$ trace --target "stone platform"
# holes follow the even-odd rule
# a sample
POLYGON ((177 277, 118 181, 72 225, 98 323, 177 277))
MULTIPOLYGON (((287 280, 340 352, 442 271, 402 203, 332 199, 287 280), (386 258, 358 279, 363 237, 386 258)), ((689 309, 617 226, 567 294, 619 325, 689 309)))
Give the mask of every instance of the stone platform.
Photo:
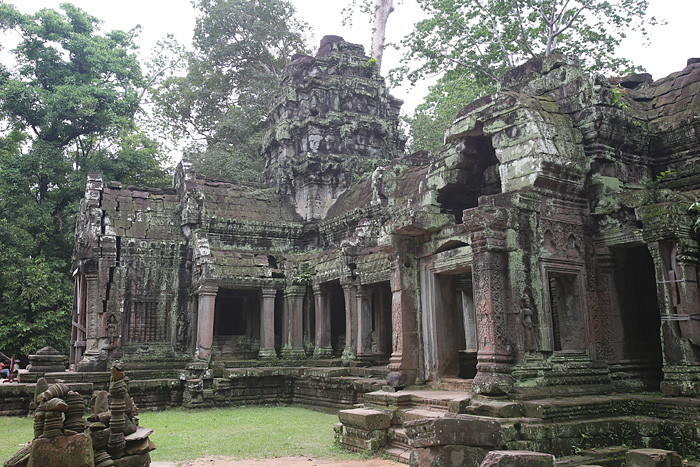
POLYGON ((380 451, 398 461, 413 465, 452 465, 448 459, 462 459, 457 465, 479 465, 490 450, 530 451, 550 453, 557 457, 557 465, 623 465, 626 453, 630 447, 673 448, 683 455, 697 453, 700 446, 697 424, 700 419, 700 399, 673 398, 644 394, 617 394, 522 401, 476 395, 468 392, 439 390, 420 386, 396 392, 381 390, 365 394, 363 404, 358 408, 340 411, 340 423, 336 428, 336 439, 351 451, 380 451), (363 418, 382 416, 391 422, 385 427, 368 429, 363 418))

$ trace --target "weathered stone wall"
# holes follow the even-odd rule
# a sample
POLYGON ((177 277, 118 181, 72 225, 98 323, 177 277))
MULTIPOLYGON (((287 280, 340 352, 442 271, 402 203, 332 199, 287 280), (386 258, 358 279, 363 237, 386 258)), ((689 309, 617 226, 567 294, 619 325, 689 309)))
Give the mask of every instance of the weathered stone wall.
POLYGON ((87 282, 87 295, 91 298, 84 304, 75 304, 83 308, 74 310, 74 321, 82 320, 85 331, 85 355, 80 369, 91 370, 105 368, 108 359, 122 358, 138 360, 145 357, 150 360, 175 357, 174 348, 177 344, 176 325, 178 315, 188 312, 188 303, 181 302, 181 294, 187 289, 189 252, 181 233, 179 215, 177 210, 178 196, 174 190, 123 189, 119 183, 113 182, 106 186, 99 176, 92 176, 78 223, 76 237, 76 272, 79 282, 87 282), (148 352, 140 355, 140 350, 146 344, 148 352))

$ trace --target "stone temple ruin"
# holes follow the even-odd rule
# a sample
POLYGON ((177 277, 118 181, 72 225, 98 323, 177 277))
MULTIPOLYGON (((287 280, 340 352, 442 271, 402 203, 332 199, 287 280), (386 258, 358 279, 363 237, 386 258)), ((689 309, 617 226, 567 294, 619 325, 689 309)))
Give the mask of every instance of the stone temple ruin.
POLYGON ((4 462, 4 467, 146 467, 151 464, 149 452, 157 448, 149 438, 153 430, 138 426, 138 409, 129 395, 127 389, 127 378, 121 364, 117 363, 111 368, 110 391, 100 391, 93 394, 89 404, 91 415, 85 420, 86 401, 83 395, 70 389, 65 383, 55 383, 50 385, 41 377, 34 386, 34 439, 4 462))
POLYGON ((655 82, 646 73, 614 79, 584 73, 573 60, 557 56, 532 60, 502 76, 498 92, 475 101, 460 112, 437 154, 404 154, 398 116, 401 102, 389 95, 383 80, 369 65, 361 47, 327 35, 315 57, 299 56, 289 65, 265 142, 265 185, 247 186, 199 177, 187 160, 177 166, 172 190, 125 187, 91 174, 77 224, 75 258, 76 293, 70 358, 77 371, 74 381, 97 381, 114 359, 126 362, 142 380, 153 406, 291 402, 342 409, 337 439, 354 449, 379 449, 415 465, 459 465, 454 456, 467 456, 475 466, 492 450, 530 450, 568 456, 598 446, 674 447, 691 451, 700 447, 700 296, 698 292, 698 241, 692 225, 699 215, 689 210, 700 189, 700 61, 692 58, 685 69, 655 82))

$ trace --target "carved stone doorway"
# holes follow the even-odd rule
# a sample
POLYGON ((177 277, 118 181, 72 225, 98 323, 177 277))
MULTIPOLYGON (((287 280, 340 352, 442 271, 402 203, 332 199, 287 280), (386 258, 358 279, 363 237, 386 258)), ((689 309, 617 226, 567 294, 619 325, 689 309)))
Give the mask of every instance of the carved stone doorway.
POLYGON ((646 390, 658 390, 662 375, 661 323, 654 264, 651 255, 645 246, 630 248, 613 248, 615 256, 615 282, 619 303, 621 330, 622 339, 620 356, 628 370, 639 374, 646 386, 646 390))

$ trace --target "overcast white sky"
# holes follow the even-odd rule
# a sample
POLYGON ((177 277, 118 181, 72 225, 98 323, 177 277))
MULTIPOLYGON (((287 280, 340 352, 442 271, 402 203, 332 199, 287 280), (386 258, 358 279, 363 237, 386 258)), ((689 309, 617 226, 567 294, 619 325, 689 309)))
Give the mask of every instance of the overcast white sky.
MULTIPOLYGON (((157 41, 170 33, 182 44, 189 46, 195 21, 195 13, 189 0, 4 0, 15 5, 24 13, 32 13, 44 7, 58 9, 60 4, 68 1, 104 21, 102 31, 118 29, 128 30, 139 24, 143 28, 138 43, 146 57, 157 41)), ((619 54, 646 68, 656 80, 684 68, 689 57, 700 57, 700 41, 697 36, 697 22, 700 17, 700 0, 649 0, 648 15, 666 19, 669 25, 650 29, 651 45, 643 48, 641 38, 630 36, 620 49, 619 54)), ((311 44, 317 44, 324 35, 342 35, 347 41, 363 44, 366 50, 370 50, 372 28, 367 18, 356 14, 352 26, 342 26, 342 8, 348 4, 348 0, 290 0, 296 6, 298 18, 310 24, 311 44)), ((413 0, 395 0, 396 11, 391 14, 387 27, 387 41, 398 43, 422 16, 422 11, 413 0)), ((391 91, 394 96, 405 101, 403 111, 409 114, 421 103, 431 81, 427 81, 412 87, 407 85, 391 91)), ((383 72, 398 65, 401 52, 387 48, 384 55, 383 72)), ((177 148, 170 155, 172 160, 179 160, 181 152, 177 148)))

